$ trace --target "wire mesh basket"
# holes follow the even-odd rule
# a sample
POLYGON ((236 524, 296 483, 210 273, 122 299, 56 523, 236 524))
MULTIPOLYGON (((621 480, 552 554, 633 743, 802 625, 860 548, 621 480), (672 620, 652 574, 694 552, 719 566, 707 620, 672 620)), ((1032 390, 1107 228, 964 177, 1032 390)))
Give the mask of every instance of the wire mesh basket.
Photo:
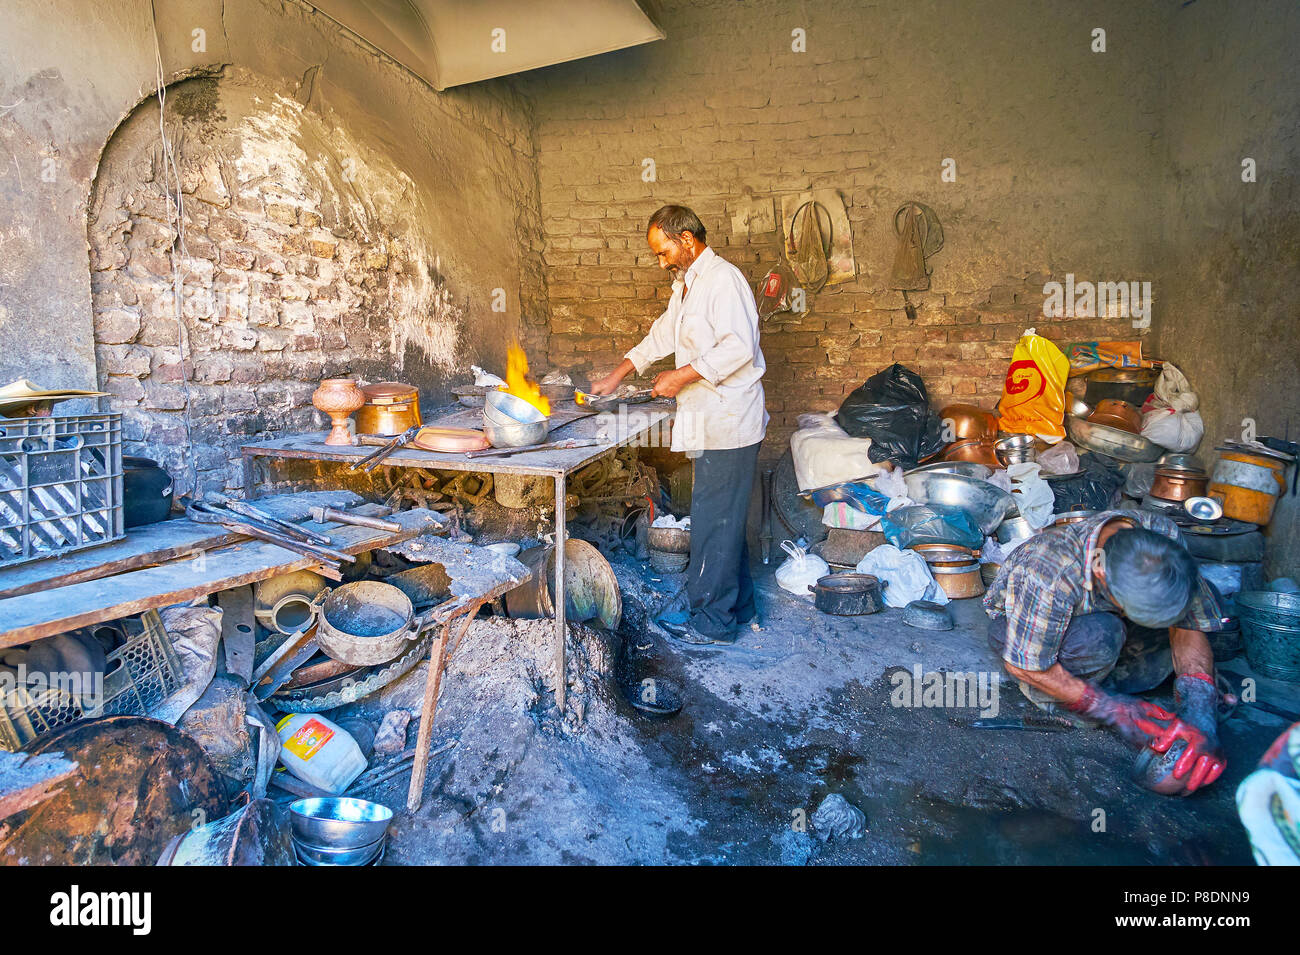
POLYGON ((5 419, 0 418, 0 567, 110 542, 124 535, 121 413, 5 419))
POLYGON ((126 642, 108 654, 102 686, 87 686, 94 681, 66 679, 69 675, 34 689, 30 686, 4 687, 0 692, 0 749, 15 751, 56 730, 84 719, 115 715, 144 715, 183 686, 182 669, 158 612, 150 609, 135 622, 128 622, 126 642))

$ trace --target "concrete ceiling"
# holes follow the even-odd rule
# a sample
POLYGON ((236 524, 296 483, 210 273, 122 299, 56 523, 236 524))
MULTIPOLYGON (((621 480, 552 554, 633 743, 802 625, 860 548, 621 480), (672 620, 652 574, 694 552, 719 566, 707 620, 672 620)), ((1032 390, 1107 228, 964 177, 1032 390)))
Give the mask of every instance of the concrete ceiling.
POLYGON ((664 34, 633 0, 308 0, 315 8, 371 43, 429 82, 438 90, 608 52, 665 38, 664 34))

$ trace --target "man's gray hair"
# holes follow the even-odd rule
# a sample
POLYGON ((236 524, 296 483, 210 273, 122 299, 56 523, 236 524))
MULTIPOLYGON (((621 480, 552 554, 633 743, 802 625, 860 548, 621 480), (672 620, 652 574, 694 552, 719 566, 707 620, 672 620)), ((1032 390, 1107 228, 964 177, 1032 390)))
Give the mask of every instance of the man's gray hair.
POLYGON ((701 243, 706 242, 707 229, 695 212, 686 206, 669 204, 660 208, 650 217, 646 232, 657 226, 676 242, 682 232, 690 232, 701 243))
POLYGON ((1195 560, 1181 543, 1156 532, 1141 528, 1128 528, 1117 531, 1104 545, 1106 585, 1127 618, 1140 625, 1152 628, 1171 627, 1182 619, 1197 589, 1199 573, 1195 560))

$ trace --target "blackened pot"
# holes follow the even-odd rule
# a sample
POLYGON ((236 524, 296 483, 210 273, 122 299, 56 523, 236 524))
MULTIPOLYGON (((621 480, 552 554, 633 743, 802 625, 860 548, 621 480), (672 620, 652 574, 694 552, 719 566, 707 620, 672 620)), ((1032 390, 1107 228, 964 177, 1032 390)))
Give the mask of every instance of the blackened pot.
POLYGON ((170 515, 173 497, 172 479, 168 473, 153 460, 144 457, 124 456, 123 461, 123 507, 124 526, 128 528, 150 524, 167 519, 170 515))
POLYGON ((815 596, 814 603, 817 609, 825 613, 842 616, 872 614, 884 609, 883 589, 887 582, 872 575, 850 572, 825 575, 808 588, 815 596))

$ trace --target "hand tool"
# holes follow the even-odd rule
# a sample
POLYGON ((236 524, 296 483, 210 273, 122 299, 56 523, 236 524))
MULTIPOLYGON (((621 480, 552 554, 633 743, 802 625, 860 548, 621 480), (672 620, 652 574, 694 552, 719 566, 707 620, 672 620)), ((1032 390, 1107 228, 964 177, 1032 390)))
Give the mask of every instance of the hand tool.
POLYGON ((558 441, 548 442, 514 448, 490 449, 465 453, 465 458, 477 458, 493 456, 500 457, 535 451, 548 450, 564 450, 597 446, 602 443, 596 439, 569 439, 558 441))
POLYGON ((398 522, 375 517, 370 517, 351 513, 324 506, 313 506, 310 510, 311 520, 318 524, 331 523, 338 523, 364 527, 396 533, 402 530, 402 525, 398 522))
POLYGON ((630 391, 617 392, 607 395, 593 395, 575 389, 575 402, 580 405, 603 406, 622 404, 637 404, 649 402, 653 399, 653 389, 642 389, 630 391))
POLYGON ((204 502, 193 502, 186 509, 187 518, 197 523, 221 524, 234 533, 265 541, 310 558, 322 564, 324 575, 340 580, 339 565, 350 562, 355 558, 347 553, 294 539, 272 528, 240 518, 231 512, 204 502))
POLYGON ((414 426, 392 438, 376 451, 364 458, 351 464, 348 469, 353 472, 360 470, 368 473, 380 464, 384 458, 401 448, 411 443, 420 432, 422 426, 414 426))
POLYGON ((328 536, 302 527, 289 521, 279 518, 248 502, 232 499, 220 494, 209 493, 203 498, 206 502, 281 531, 290 537, 304 542, 323 545, 330 545, 332 541, 328 536))
POLYGON ((1068 722, 1062 721, 1054 722, 1030 721, 1024 718, 1003 718, 1000 719, 977 720, 969 724, 971 728, 982 729, 1003 729, 1029 731, 1056 732, 1061 732, 1074 728, 1068 722))

